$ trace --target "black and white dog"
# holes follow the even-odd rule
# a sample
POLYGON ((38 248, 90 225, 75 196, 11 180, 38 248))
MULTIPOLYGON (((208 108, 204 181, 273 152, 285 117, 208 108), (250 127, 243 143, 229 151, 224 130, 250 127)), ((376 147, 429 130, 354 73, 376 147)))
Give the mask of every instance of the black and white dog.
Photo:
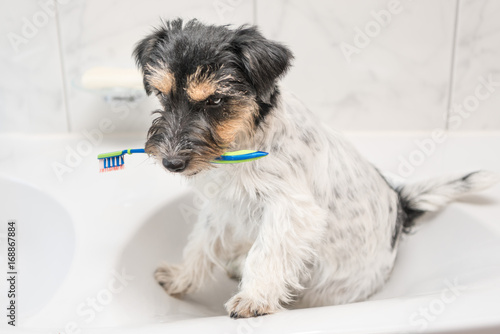
POLYGON ((222 267, 232 276, 241 277, 240 291, 225 304, 230 317, 250 317, 273 313, 293 303, 301 307, 340 304, 364 300, 382 287, 393 267, 401 234, 409 230, 421 214, 438 209, 460 195, 488 187, 499 180, 493 173, 479 172, 394 187, 339 134, 325 127, 294 97, 279 90, 276 82, 290 67, 292 54, 285 46, 264 38, 254 26, 244 26, 233 30, 225 26, 204 25, 195 20, 187 22, 179 19, 165 23, 137 45, 134 54, 144 76, 144 85, 148 94, 155 93, 163 106, 148 133, 146 151, 170 171, 186 175, 199 187, 213 179, 223 179, 217 192, 202 212, 186 247, 182 264, 160 266, 155 273, 156 279, 169 295, 180 295, 198 290, 210 276, 214 267, 222 267), (233 165, 214 165, 209 162, 224 152, 242 149, 269 151, 269 156, 261 160, 233 165))

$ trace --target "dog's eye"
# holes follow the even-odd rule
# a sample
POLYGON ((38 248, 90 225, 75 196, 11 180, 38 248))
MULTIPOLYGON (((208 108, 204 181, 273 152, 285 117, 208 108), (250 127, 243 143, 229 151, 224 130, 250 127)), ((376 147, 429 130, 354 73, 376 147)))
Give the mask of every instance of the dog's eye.
POLYGON ((160 91, 157 91, 156 94, 157 97, 163 99, 166 97, 164 93, 160 91))
POLYGON ((207 98, 209 99, 205 100, 205 104, 211 106, 216 106, 221 104, 222 102, 222 98, 217 98, 213 97, 211 98, 207 98))

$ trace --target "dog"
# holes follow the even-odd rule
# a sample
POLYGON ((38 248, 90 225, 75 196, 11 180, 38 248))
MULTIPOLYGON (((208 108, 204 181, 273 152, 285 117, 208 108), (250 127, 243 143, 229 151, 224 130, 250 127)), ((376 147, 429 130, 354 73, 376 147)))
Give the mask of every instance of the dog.
POLYGON ((282 44, 266 39, 255 26, 230 27, 203 24, 195 20, 185 22, 177 19, 166 22, 135 46, 134 57, 143 74, 146 94, 156 94, 162 106, 147 135, 146 152, 168 171, 186 176, 195 186, 200 188, 214 180, 219 180, 215 194, 201 212, 188 241, 181 264, 160 266, 154 274, 157 281, 171 296, 181 296, 200 289, 216 267, 223 268, 229 275, 240 279, 239 291, 224 305, 232 318, 254 317, 274 313, 288 307, 307 307, 342 304, 365 300, 380 289, 391 274, 402 234, 411 230, 416 220, 426 212, 435 211, 459 196, 486 188, 499 180, 497 174, 483 171, 395 186, 364 158, 338 133, 322 125, 307 108, 291 94, 279 90, 278 81, 290 67, 294 55, 282 44), (243 149, 268 151, 270 155, 257 161, 227 165, 215 165, 210 162, 225 152, 243 149))

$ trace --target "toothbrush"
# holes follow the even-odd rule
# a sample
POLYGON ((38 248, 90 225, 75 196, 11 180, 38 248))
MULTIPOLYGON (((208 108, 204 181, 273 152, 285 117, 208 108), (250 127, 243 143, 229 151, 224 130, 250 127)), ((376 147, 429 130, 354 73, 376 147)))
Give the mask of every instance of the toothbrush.
POLYGON ((99 154, 98 157, 100 168, 99 172, 113 171, 117 170, 124 169, 124 154, 142 153, 146 153, 144 149, 127 149, 119 151, 112 152, 99 154))
MULTIPOLYGON (((127 149, 108 153, 99 154, 98 158, 100 165, 100 172, 112 171, 119 170, 124 168, 124 154, 145 153, 145 149, 127 149)), ((249 150, 239 150, 241 151, 227 152, 216 158, 210 162, 218 164, 229 164, 253 161, 264 157, 268 155, 268 152, 249 150)))

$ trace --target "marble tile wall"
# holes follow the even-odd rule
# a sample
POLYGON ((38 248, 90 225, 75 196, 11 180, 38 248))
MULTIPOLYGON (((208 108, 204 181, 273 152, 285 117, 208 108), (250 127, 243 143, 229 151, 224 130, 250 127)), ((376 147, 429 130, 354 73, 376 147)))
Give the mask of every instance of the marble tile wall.
POLYGON ((352 130, 425 130, 445 126, 445 118, 452 52, 455 0, 388 1, 384 0, 354 1, 302 0, 284 0, 272 1, 258 0, 257 22, 270 37, 285 42, 296 54, 295 66, 285 80, 285 85, 299 95, 312 110, 318 111, 327 122, 336 128, 352 130))
POLYGON ((46 7, 35 1, 0 1, 0 132, 67 132, 67 123, 62 76, 60 55, 58 47, 58 33, 55 6, 46 7))
POLYGON ((160 18, 197 18, 203 21, 220 24, 236 23, 234 24, 253 23, 253 4, 251 0, 220 0, 216 2, 200 0, 176 1, 145 0, 141 1, 106 0, 73 0, 71 3, 61 8, 61 28, 62 52, 65 58, 65 73, 68 79, 68 113, 72 131, 82 131, 96 126, 96 120, 107 118, 112 120, 116 132, 145 131, 150 123, 151 113, 157 106, 154 96, 137 103, 106 103, 101 96, 76 88, 74 83, 79 79, 83 70, 96 66, 136 67, 132 58, 132 50, 137 41, 152 31, 152 26, 160 24, 160 18), (216 4, 223 5, 219 8, 216 4))
POLYGON ((458 25, 453 77, 453 89, 451 98, 452 104, 450 109, 449 122, 450 129, 467 131, 500 130, 500 1, 490 0, 461 0, 458 12, 458 25))
POLYGON ((285 89, 291 90, 328 124, 345 131, 428 131, 437 128, 465 131, 500 130, 500 70, 500 20, 500 2, 493 0, 308 0, 217 0, 213 1, 193 0, 182 1, 148 0, 59 0, 56 7, 53 0, 28 0, 0 3, 0 74, 0 132, 80 132, 95 129, 102 119, 112 119, 115 132, 143 132, 151 120, 150 111, 157 106, 153 97, 134 103, 106 103, 100 95, 77 88, 82 71, 95 66, 134 67, 131 53, 134 45, 160 18, 195 17, 207 22, 222 24, 257 23, 265 35, 288 45, 295 54, 294 66, 282 83, 285 89), (13 33, 25 39, 15 39, 13 33))

